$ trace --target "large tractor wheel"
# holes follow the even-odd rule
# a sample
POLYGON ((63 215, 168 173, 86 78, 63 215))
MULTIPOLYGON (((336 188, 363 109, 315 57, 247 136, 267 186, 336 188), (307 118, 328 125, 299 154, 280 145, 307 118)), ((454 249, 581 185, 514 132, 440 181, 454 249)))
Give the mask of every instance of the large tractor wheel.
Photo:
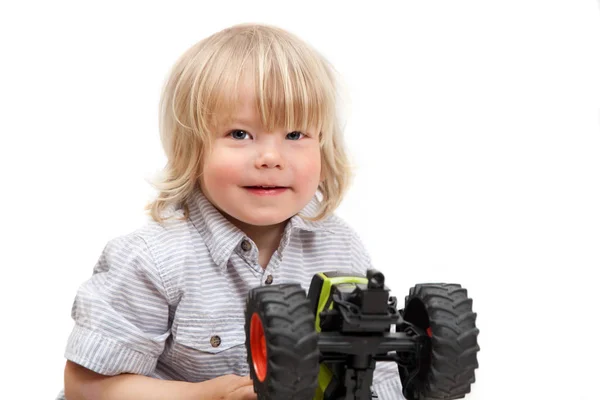
POLYGON ((478 367, 477 353, 480 349, 477 342, 479 331, 476 326, 476 314, 472 309, 472 300, 467 295, 467 290, 456 284, 422 284, 411 288, 409 294, 405 299, 405 308, 400 311, 405 321, 414 325, 431 338, 410 368, 398 367, 403 387, 404 396, 410 400, 442 399, 447 400, 463 398, 470 392, 471 384, 475 382, 475 371, 478 367))
POLYGON ((313 400, 318 383, 319 363, 318 340, 315 324, 315 319, 305 292, 299 284, 283 284, 251 289, 248 295, 246 307, 245 322, 247 357, 250 373, 258 399, 313 400))

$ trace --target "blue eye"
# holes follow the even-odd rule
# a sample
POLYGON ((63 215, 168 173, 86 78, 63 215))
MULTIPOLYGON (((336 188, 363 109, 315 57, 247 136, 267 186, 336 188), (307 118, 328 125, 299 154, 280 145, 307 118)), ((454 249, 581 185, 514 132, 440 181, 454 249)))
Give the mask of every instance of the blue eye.
POLYGON ((292 140, 299 140, 301 136, 305 136, 304 134, 298 131, 293 131, 295 132, 288 133, 287 137, 291 139, 292 140))
POLYGON ((229 135, 233 138, 237 140, 243 140, 245 139, 245 135, 249 135, 248 134, 246 131, 240 130, 233 130, 229 135))

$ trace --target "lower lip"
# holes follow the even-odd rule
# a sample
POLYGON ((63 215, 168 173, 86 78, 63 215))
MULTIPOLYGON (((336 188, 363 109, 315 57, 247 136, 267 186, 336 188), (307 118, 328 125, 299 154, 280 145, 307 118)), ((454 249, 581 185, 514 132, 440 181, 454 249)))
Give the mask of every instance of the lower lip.
POLYGON ((288 188, 275 188, 271 189, 259 188, 248 188, 244 188, 250 192, 250 193, 261 196, 272 196, 279 195, 285 192, 288 188))

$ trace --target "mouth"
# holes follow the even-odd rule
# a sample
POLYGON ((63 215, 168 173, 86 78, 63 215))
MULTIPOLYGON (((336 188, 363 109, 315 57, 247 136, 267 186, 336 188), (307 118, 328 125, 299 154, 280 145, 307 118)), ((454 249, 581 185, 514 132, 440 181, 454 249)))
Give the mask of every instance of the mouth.
POLYGON ((285 192, 285 191, 290 188, 281 186, 264 186, 244 186, 243 188, 247 190, 251 193, 257 195, 277 195, 285 192))
POLYGON ((265 186, 259 185, 261 186, 244 186, 244 188, 251 189, 266 189, 264 190, 271 189, 284 189, 288 187, 278 186, 265 186))

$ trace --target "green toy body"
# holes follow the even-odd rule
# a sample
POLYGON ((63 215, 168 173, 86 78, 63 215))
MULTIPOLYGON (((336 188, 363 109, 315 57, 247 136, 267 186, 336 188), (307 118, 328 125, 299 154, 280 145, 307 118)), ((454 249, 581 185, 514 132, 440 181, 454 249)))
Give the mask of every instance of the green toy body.
MULTIPOLYGON (((326 306, 330 311, 333 307, 333 303, 331 295, 331 291, 334 285, 354 285, 358 283, 366 285, 368 282, 366 277, 349 276, 330 272, 331 273, 319 273, 314 276, 310 286, 308 298, 312 305, 316 304, 316 309, 314 310, 315 318, 315 330, 321 333, 321 321, 320 316, 322 312, 326 310, 326 306)), ((329 395, 333 390, 332 385, 333 377, 333 373, 329 366, 324 363, 320 363, 318 379, 318 386, 313 400, 327 400, 329 395)))

